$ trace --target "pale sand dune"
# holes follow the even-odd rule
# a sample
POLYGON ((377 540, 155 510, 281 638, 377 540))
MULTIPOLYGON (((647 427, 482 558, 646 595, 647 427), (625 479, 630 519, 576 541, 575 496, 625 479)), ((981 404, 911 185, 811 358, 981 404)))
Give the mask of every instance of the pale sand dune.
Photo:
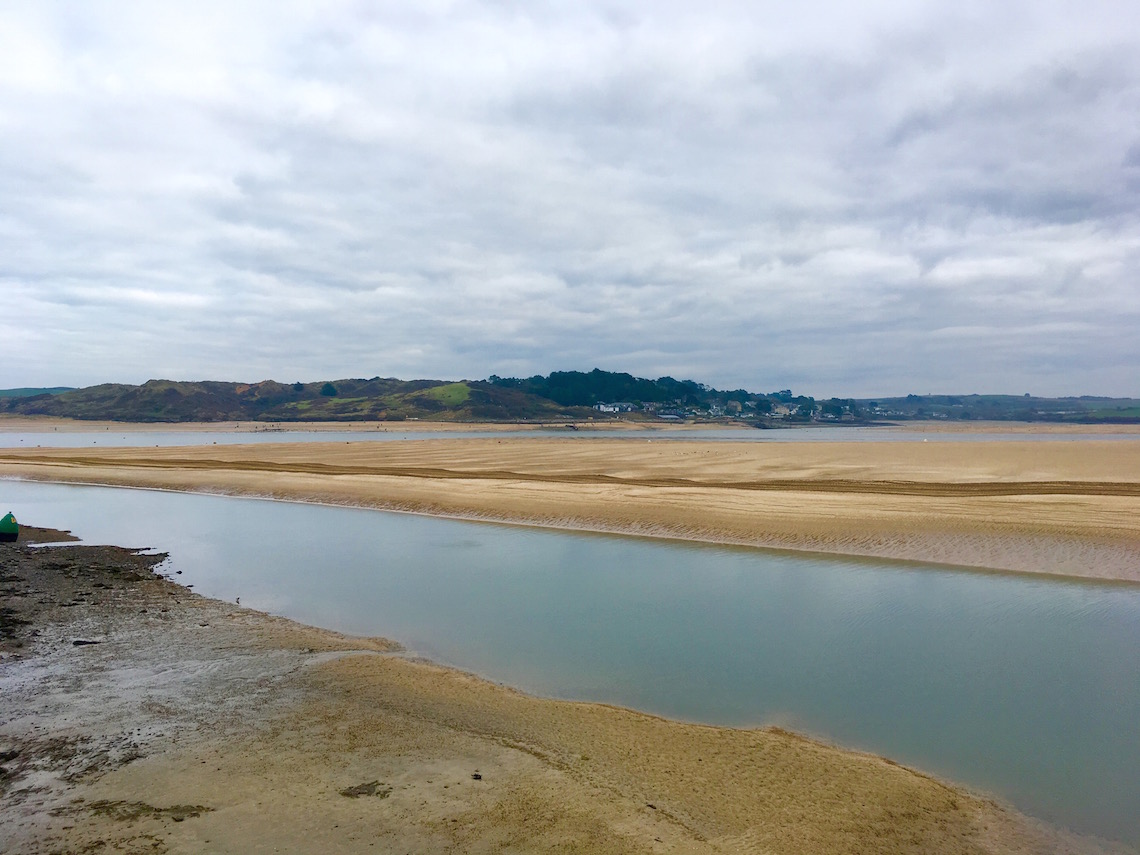
POLYGON ((287 444, 139 449, 24 449, 0 452, 0 475, 278 497, 587 530, 622 532, 788 549, 934 562, 1004 570, 1140 581, 1140 444, 1136 441, 865 443, 750 443, 649 441, 641 437, 628 439, 465 439, 394 443, 287 444))

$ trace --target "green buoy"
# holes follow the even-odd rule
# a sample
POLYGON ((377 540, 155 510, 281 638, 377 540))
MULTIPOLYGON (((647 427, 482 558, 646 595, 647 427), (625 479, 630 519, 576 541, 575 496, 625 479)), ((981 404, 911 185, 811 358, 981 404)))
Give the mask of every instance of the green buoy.
POLYGON ((13 514, 10 512, 0 519, 0 542, 13 542, 17 540, 19 531, 19 526, 13 514))

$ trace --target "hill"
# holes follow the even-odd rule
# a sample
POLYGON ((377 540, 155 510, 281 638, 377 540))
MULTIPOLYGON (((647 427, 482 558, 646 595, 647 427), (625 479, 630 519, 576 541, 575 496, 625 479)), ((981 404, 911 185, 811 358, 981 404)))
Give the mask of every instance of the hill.
POLYGON ((911 395, 905 397, 858 401, 858 406, 875 418, 898 420, 918 419, 971 420, 1010 420, 1091 424, 1140 423, 1140 400, 1135 399, 1088 396, 1057 398, 1046 398, 1027 395, 911 395))
POLYGON ((30 397, 42 395, 53 395, 72 390, 73 387, 22 387, 24 388, 0 389, 0 398, 17 398, 30 397))
POLYGON ((484 382, 376 379, 345 379, 326 382, 284 384, 269 380, 251 384, 215 381, 193 382, 152 380, 140 385, 106 384, 63 392, 0 400, 0 412, 24 415, 45 415, 82 419, 151 422, 226 421, 230 420, 311 421, 398 420, 409 418, 467 421, 557 420, 583 417, 587 414, 534 395, 484 382))
POLYGON ((589 372, 569 371, 522 378, 491 377, 481 381, 410 380, 380 377, 286 384, 268 380, 257 383, 151 380, 141 385, 105 384, 79 389, 21 389, 0 393, 0 413, 59 416, 81 419, 149 422, 228 421, 343 421, 421 419, 464 422, 563 421, 614 417, 650 420, 736 420, 762 428, 791 424, 863 424, 925 419, 996 420, 1090 423, 1140 423, 1140 400, 1092 397, 1050 398, 1004 395, 910 395, 892 398, 819 400, 784 390, 766 393, 718 390, 706 384, 666 376, 655 380, 595 369, 589 372))

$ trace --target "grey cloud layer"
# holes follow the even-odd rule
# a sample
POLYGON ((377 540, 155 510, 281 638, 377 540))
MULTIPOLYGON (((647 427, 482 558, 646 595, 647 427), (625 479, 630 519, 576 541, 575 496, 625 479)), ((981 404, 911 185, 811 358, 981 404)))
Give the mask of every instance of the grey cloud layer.
POLYGON ((652 376, 667 373, 756 390, 791 386, 813 394, 984 391, 1140 394, 1140 287, 1140 19, 1127 4, 1058 5, 814 4, 796 13, 744 4, 668 5, 432 3, 409 6, 241 4, 0 6, 0 277, 11 309, 0 317, 0 385, 139 381, 152 376, 287 380, 350 375, 477 377, 597 366, 652 376))

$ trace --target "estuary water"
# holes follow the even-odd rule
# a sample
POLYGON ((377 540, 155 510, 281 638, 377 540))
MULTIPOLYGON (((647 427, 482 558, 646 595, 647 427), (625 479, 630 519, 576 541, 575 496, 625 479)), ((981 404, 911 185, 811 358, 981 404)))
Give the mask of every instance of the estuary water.
POLYGON ((781 724, 845 746, 865 750, 992 793, 1047 821, 1140 846, 1140 586, 1113 585, 622 537, 579 534, 373 511, 224 497, 0 480, 0 512, 12 509, 24 523, 70 529, 88 542, 155 547, 171 554, 166 570, 201 593, 341 631, 394 638, 413 651, 539 695, 613 703, 679 719, 729 725, 781 724))
POLYGON ((394 428, 390 426, 351 430, 228 430, 224 428, 190 431, 165 428, 158 430, 116 430, 108 426, 95 430, 0 431, 0 448, 27 448, 158 447, 278 443, 347 442, 380 442, 482 438, 521 439, 558 437, 586 441, 603 438, 632 441, 661 440, 777 443, 782 442, 934 442, 1017 441, 1052 442, 1129 440, 1140 442, 1140 433, 1069 433, 997 432, 957 433, 904 428, 852 426, 807 427, 773 429, 739 428, 716 428, 684 430, 655 427, 638 430, 593 428, 574 431, 561 426, 520 430, 438 431, 394 428))

